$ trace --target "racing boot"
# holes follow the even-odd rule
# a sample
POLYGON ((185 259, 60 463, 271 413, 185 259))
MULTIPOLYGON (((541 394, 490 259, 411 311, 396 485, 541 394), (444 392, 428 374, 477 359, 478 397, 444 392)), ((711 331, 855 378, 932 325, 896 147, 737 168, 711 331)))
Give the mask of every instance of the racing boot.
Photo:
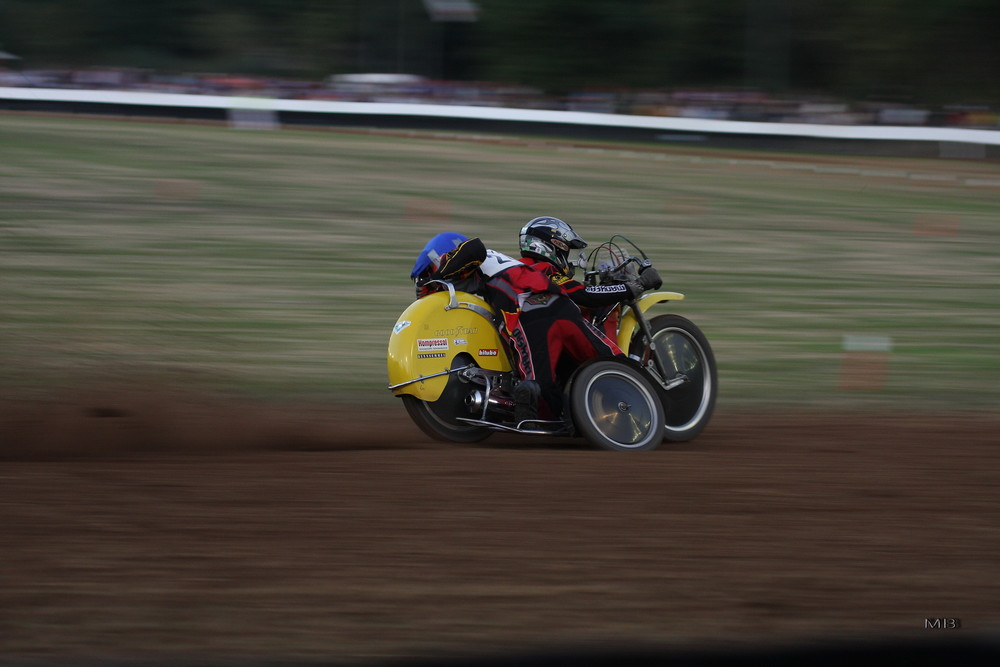
POLYGON ((514 403, 514 421, 518 424, 526 420, 538 420, 538 406, 541 393, 540 385, 536 381, 530 380, 522 380, 515 388, 513 393, 514 403))

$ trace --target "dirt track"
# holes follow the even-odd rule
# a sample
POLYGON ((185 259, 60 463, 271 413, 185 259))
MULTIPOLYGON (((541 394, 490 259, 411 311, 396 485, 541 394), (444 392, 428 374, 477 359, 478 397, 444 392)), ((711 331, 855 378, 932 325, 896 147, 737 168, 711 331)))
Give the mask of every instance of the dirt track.
POLYGON ((952 415, 719 414, 699 441, 632 456, 590 451, 575 442, 497 437, 478 447, 445 446, 426 441, 399 410, 367 414, 371 431, 346 424, 358 412, 296 413, 135 401, 126 408, 93 397, 86 402, 44 406, 3 402, 0 519, 4 534, 0 575, 0 657, 226 658, 367 660, 542 646, 624 646, 633 641, 686 646, 882 637, 918 640, 948 632, 995 635, 1000 627, 999 419, 952 415), (962 630, 925 630, 926 617, 960 618, 962 630))

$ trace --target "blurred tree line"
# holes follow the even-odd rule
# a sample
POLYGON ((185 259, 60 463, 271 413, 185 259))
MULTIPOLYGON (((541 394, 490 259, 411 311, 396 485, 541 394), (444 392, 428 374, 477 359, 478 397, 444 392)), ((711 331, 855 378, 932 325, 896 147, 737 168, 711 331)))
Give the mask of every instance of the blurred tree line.
POLYGON ((555 94, 587 88, 751 87, 776 92, 819 92, 855 99, 875 97, 927 102, 994 102, 1000 99, 1000 46, 1000 2, 996 0, 675 0, 475 0, 480 10, 476 22, 432 22, 424 0, 0 0, 0 49, 22 56, 23 68, 109 66, 144 67, 166 72, 232 72, 320 78, 330 74, 367 71, 403 72, 450 79, 503 81, 534 86, 555 94))

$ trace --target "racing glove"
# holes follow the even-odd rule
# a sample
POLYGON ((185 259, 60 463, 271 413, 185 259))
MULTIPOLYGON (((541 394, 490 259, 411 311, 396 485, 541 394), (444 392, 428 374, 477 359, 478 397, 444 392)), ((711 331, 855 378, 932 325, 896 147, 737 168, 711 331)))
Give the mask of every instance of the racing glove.
POLYGON ((644 290, 652 290, 659 289, 663 283, 661 278, 656 269, 651 266, 649 266, 641 270, 638 281, 644 290))
POLYGON ((628 290, 629 295, 632 300, 638 299, 645 291, 652 289, 658 289, 662 284, 662 280, 656 270, 652 267, 647 267, 640 272, 637 280, 633 280, 624 284, 628 290))

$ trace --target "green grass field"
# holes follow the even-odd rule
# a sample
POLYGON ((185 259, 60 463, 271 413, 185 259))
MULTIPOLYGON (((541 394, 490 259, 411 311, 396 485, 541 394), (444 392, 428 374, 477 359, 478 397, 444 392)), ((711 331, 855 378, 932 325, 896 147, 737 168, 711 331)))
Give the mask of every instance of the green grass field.
POLYGON ((297 130, 241 131, 222 127, 7 115, 0 115, 0 390, 11 397, 108 382, 170 385, 275 400, 391 403, 383 361, 390 327, 413 295, 408 276, 413 257, 430 235, 448 229, 481 236, 492 247, 513 253, 518 227, 537 214, 563 217, 593 244, 619 231, 632 237, 656 260, 668 288, 688 295, 671 309, 698 322, 714 345, 720 371, 720 407, 791 406, 918 410, 996 410, 1000 405, 1000 166, 995 163, 737 154, 656 146, 606 147, 535 141, 513 143, 297 130), (890 352, 864 352, 860 370, 875 373, 864 387, 845 386, 845 335, 892 341, 890 352))

